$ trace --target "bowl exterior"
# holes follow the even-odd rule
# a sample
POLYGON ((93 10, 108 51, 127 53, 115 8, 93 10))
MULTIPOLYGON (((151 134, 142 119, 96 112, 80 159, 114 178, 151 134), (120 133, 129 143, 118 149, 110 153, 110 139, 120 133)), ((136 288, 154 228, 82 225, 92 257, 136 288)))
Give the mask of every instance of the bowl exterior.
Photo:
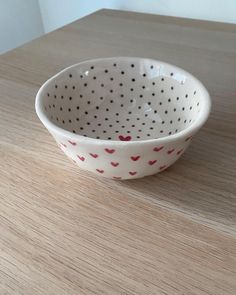
POLYGON ((156 144, 152 142, 147 142, 140 144, 140 142, 135 142, 131 145, 127 144, 120 145, 113 142, 106 141, 97 143, 91 142, 84 140, 79 141, 71 138, 59 136, 51 132, 58 145, 67 156, 82 169, 90 171, 100 176, 108 178, 120 180, 140 178, 162 172, 179 159, 191 142, 192 136, 188 136, 187 138, 182 138, 162 144, 156 144))

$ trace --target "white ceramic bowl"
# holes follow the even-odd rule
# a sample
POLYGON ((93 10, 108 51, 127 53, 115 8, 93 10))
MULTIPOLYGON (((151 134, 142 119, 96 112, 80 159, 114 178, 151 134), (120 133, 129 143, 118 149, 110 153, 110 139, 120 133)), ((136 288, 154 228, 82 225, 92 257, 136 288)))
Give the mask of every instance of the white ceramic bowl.
POLYGON ((197 79, 187 72, 172 65, 155 60, 141 58, 115 57, 86 61, 69 67, 48 80, 40 89, 36 98, 36 111, 39 118, 52 135, 65 154, 83 169, 88 170, 102 176, 117 179, 139 178, 162 171, 174 163, 183 153, 189 144, 192 137, 206 121, 210 111, 211 104, 208 92, 202 84, 197 79))

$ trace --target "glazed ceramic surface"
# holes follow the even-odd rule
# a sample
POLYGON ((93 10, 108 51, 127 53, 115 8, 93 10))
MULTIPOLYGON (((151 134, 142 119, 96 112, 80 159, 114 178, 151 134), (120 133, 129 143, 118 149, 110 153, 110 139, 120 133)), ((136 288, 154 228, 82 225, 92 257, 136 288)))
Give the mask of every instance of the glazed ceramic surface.
POLYGON ((50 79, 40 88, 36 98, 36 111, 40 119, 52 135, 64 153, 82 168, 103 176, 115 179, 125 179, 142 177, 160 172, 170 166, 183 154, 190 142, 192 137, 205 122, 209 114, 211 105, 209 95, 204 86, 194 77, 182 69, 159 61, 147 59, 118 57, 93 60, 80 63, 66 69, 50 79))

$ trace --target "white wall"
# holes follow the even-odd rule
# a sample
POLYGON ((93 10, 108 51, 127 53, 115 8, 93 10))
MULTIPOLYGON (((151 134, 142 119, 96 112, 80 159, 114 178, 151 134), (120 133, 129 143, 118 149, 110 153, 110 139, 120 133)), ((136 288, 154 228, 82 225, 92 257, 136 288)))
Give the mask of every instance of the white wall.
POLYGON ((114 9, 118 7, 119 0, 38 0, 40 6, 45 32, 49 32, 55 29, 75 20, 91 13, 99 9, 106 8, 110 8, 114 9))
POLYGON ((18 46, 35 38, 43 34, 44 32, 42 21, 39 8, 38 1, 36 0, 0 0, 0 54, 8 50, 18 46))
POLYGON ((165 15, 184 17, 190 18, 210 20, 236 23, 236 0, 39 0, 45 32, 48 32, 53 30, 75 20, 93 12, 101 8, 109 8, 151 13, 165 15))
POLYGON ((164 15, 175 16, 207 20, 236 23, 236 0, 119 0, 121 9, 137 11, 141 12, 154 13, 164 15))

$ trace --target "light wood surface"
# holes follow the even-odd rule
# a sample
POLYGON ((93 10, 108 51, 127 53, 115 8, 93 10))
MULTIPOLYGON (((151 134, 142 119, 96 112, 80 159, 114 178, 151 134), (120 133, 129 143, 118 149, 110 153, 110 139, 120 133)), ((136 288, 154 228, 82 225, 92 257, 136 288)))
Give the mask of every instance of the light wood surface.
POLYGON ((232 25, 125 12, 103 10, 0 56, 0 155, 1 159, 0 176, 0 294, 51 295, 99 294, 116 295, 120 294, 135 295, 180 294, 213 295, 236 294, 236 86, 236 26, 232 25), (69 65, 86 59, 110 56, 135 56, 159 59, 184 68, 199 78, 209 90, 213 101, 213 109, 209 120, 193 141, 191 147, 175 165, 161 174, 139 180, 120 182, 98 178, 80 170, 68 160, 56 146, 52 138, 36 117, 34 106, 35 95, 41 84, 52 75, 69 65))

